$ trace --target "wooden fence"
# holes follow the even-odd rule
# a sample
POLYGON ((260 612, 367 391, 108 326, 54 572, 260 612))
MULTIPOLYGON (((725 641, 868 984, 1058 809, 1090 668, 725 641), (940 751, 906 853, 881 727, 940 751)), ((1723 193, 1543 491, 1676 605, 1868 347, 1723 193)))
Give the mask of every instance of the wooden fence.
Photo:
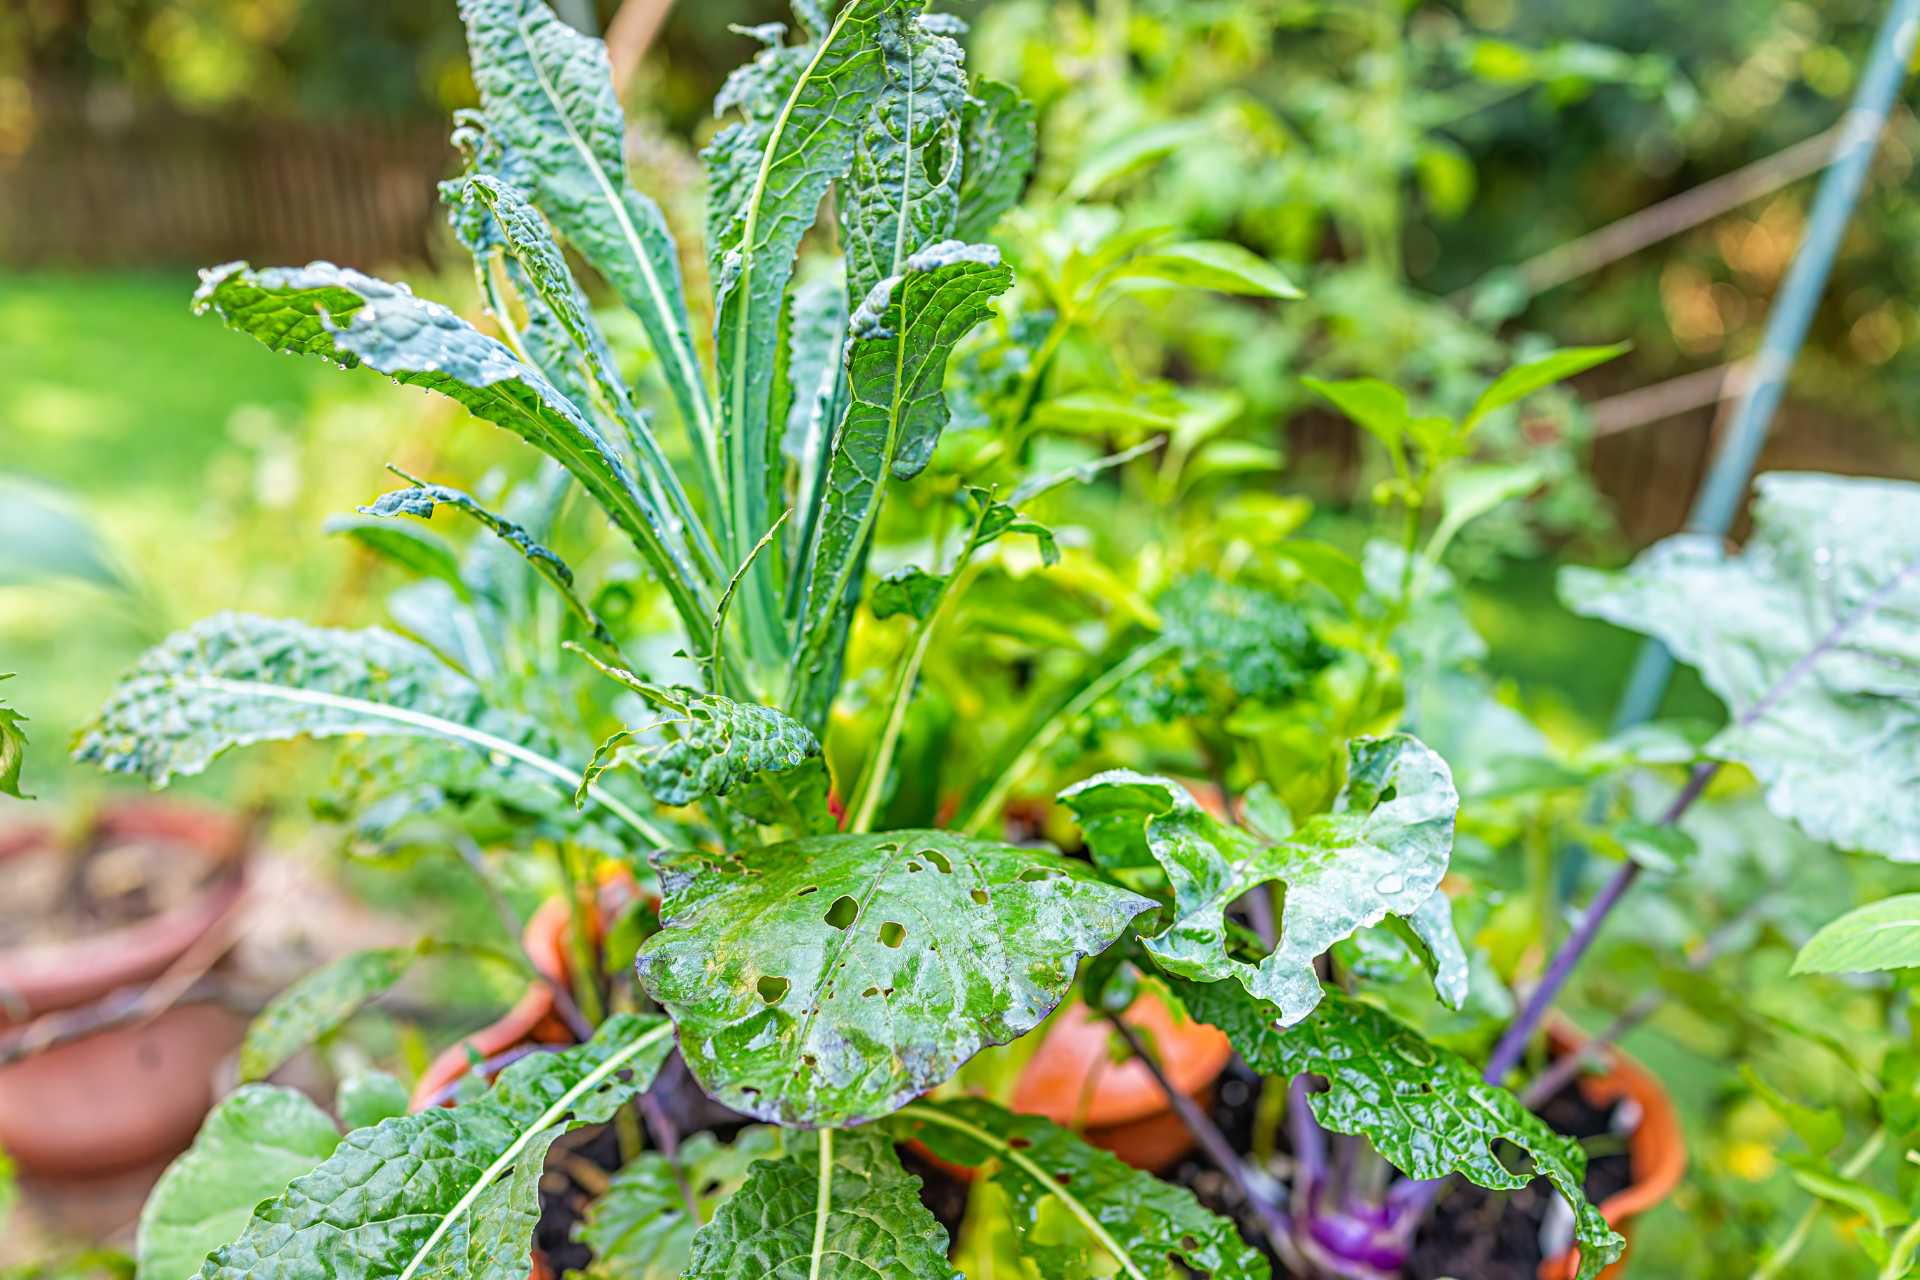
POLYGON ((425 258, 439 216, 434 185, 454 165, 444 123, 317 125, 284 122, 225 125, 175 118, 139 118, 114 131, 97 129, 79 112, 43 114, 26 154, 0 161, 0 266, 11 268, 92 268, 141 265, 206 265, 243 257, 260 263, 299 264, 322 258, 364 269, 425 258))

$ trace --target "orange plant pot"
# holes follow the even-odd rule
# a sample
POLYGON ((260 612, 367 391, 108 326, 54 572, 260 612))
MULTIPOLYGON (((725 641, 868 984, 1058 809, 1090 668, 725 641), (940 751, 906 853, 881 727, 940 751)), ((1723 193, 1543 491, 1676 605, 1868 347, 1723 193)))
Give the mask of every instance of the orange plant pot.
MULTIPOLYGON (((504 1016, 445 1050, 431 1062, 415 1084, 409 1103, 412 1112, 424 1109, 471 1069, 470 1051, 484 1061, 524 1044, 572 1044, 577 1037, 555 1011, 555 996, 549 981, 533 980, 513 1007, 504 1016)), ((565 938, 571 917, 567 900, 558 894, 541 903, 523 927, 522 944, 536 970, 554 983, 565 985, 573 980, 565 938)), ((593 923, 596 941, 638 891, 634 879, 624 868, 610 867, 599 887, 593 923)))
MULTIPOLYGON (((1597 1206, 1609 1224, 1631 1243, 1633 1219, 1664 1201, 1685 1174, 1687 1155, 1684 1132, 1672 1097, 1656 1077, 1629 1057, 1610 1046, 1603 1051, 1604 1072, 1580 1077, 1578 1086, 1588 1102, 1598 1107, 1618 1103, 1634 1105, 1641 1115, 1628 1140, 1633 1183, 1607 1199, 1597 1206)), ((1580 1253, 1575 1247, 1540 1263, 1537 1280, 1572 1280, 1578 1273, 1580 1253)), ((1565 1020, 1555 1019, 1548 1027, 1550 1042, 1558 1055, 1576 1052, 1587 1038, 1565 1020)), ((1624 1252, 1621 1259, 1601 1273, 1599 1280, 1621 1280, 1628 1260, 1624 1252)))
MULTIPOLYGON (((1115 1065, 1110 1052, 1113 1030, 1105 1018, 1077 1003, 1054 1018, 1041 1045, 1020 1075, 1013 1100, 1014 1111, 1042 1115, 1060 1125, 1080 1130, 1089 1142, 1104 1148, 1134 1167, 1157 1172, 1172 1166, 1192 1148, 1192 1140, 1148 1068, 1136 1059, 1115 1065)), ((1126 1020, 1141 1031, 1160 1059, 1171 1085, 1204 1103, 1234 1052, 1225 1034, 1210 1026, 1173 1015, 1158 998, 1143 993, 1126 1012, 1126 1020)))
MULTIPOLYGON (((103 1177, 170 1158, 187 1147, 213 1102, 214 1074, 219 1062, 239 1044, 245 1026, 241 1019, 216 1004, 175 1005, 147 1023, 100 1032, 0 1068, 0 1145, 26 1173, 57 1181, 103 1177)), ((97 841, 164 841, 227 870, 179 905, 126 926, 76 939, 0 950, 0 1029, 85 1004, 158 977, 231 910, 243 893, 246 824, 228 815, 171 801, 143 800, 118 803, 100 813, 86 838, 97 841)), ((0 857, 20 855, 56 841, 51 830, 34 825, 0 833, 0 857)))

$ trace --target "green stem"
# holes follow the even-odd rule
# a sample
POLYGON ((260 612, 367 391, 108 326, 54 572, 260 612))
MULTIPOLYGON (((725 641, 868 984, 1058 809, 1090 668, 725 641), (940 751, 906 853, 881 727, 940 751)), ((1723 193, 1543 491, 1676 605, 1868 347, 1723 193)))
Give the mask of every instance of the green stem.
POLYGON ((1880 1271, 1878 1280, 1898 1280, 1907 1275, 1914 1249, 1920 1245, 1920 1218, 1910 1224, 1897 1240, 1886 1264, 1880 1271))
POLYGON ((672 1022, 663 1022, 622 1049, 568 1090, 520 1134, 443 1217, 397 1279, 411 1280, 431 1251, 501 1173, 510 1167, 532 1139, 550 1127, 571 1110, 578 1100, 596 1088, 638 1054, 673 1032, 672 1022))
POLYGON ((819 1130, 819 1171, 816 1204, 816 1217, 809 1275, 809 1280, 820 1280, 825 1257, 827 1232, 831 1209, 831 1197, 833 1177, 833 1128, 819 1130))
MULTIPOLYGON (((1816 1198, 1803 1213, 1788 1236, 1767 1260, 1753 1273, 1752 1280, 1774 1280, 1781 1275, 1806 1242, 1817 1219, 1824 1209, 1825 1202, 1816 1198)), ((1879 1154, 1886 1142, 1886 1131, 1882 1128, 1876 1130, 1842 1168, 1842 1177, 1855 1179, 1879 1154)))
POLYGON ((1052 1193, 1104 1250, 1109 1253, 1132 1280, 1149 1279, 1093 1213, 1060 1182, 1023 1151, 988 1131, 935 1108, 915 1103, 902 1109, 899 1115, 953 1130, 992 1150, 1001 1159, 1017 1166, 1042 1188, 1052 1193))
POLYGON ((1073 722, 1107 693, 1166 653, 1171 646, 1169 641, 1159 638, 1141 647, 1092 682, 1036 730, 1018 757, 995 780, 960 829, 965 834, 976 835, 1002 806, 1013 788, 1034 766, 1045 752, 1073 722))

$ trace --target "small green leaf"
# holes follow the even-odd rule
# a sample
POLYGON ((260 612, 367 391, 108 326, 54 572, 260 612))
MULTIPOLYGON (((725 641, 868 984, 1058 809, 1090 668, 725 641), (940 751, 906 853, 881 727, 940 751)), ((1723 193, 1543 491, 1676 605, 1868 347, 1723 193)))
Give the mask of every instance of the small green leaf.
POLYGON ((905 1172, 886 1137, 872 1128, 787 1133, 785 1155, 752 1164, 744 1183, 694 1237, 686 1280, 738 1280, 749 1277, 784 1280, 948 1280, 954 1273, 947 1261, 948 1233, 919 1200, 920 1179, 905 1172))
POLYGON ((1307 577, 1325 587, 1350 610, 1366 590, 1365 574, 1359 563, 1346 553, 1326 543, 1307 539, 1290 539, 1274 545, 1270 550, 1276 555, 1295 564, 1307 577))
MULTIPOLYGON (((1197 980, 1236 977, 1253 996, 1278 1003, 1289 1026, 1307 1016, 1323 996, 1313 961, 1332 944, 1392 914, 1414 918, 1430 900, 1447 868, 1458 801, 1445 761, 1408 735, 1354 739, 1349 745, 1349 776, 1332 813, 1310 817, 1281 844, 1268 847, 1250 834, 1214 820, 1178 783, 1119 770, 1103 773, 1060 794, 1080 818, 1095 860, 1107 868, 1141 865, 1143 851, 1159 863, 1172 886, 1175 918, 1160 934, 1142 939, 1146 949, 1166 971, 1197 980), (1225 908, 1249 889, 1277 879, 1287 885, 1280 945, 1256 966, 1229 955, 1225 908)), ((1423 921, 1444 948, 1438 917, 1423 921)), ((1457 994, 1456 976, 1448 963, 1449 977, 1445 995, 1457 994)))
POLYGON ((1513 465, 1489 464, 1459 467, 1445 474, 1440 486, 1445 508, 1443 519, 1434 532, 1424 554, 1429 562, 1438 563, 1454 536, 1469 522, 1494 510, 1509 500, 1529 493, 1540 486, 1545 477, 1543 469, 1534 462, 1513 465))
POLYGON ((917 1103, 900 1112, 888 1125, 900 1139, 918 1138, 940 1159, 974 1169, 997 1160, 991 1179, 1007 1194, 1024 1260, 1036 1265, 1044 1280, 1087 1276, 1102 1252, 1113 1259, 1130 1280, 1155 1280, 1173 1275, 1168 1259, 1178 1256, 1189 1270, 1220 1280, 1267 1280, 1271 1270, 1265 1256, 1242 1240, 1232 1222, 1202 1209, 1189 1190, 1134 1169, 1042 1117, 1012 1113, 981 1099, 966 1099, 937 1104, 917 1103))
POLYGON ((695 1134, 682 1144, 675 1159, 651 1150, 626 1163, 613 1177, 605 1193, 591 1205, 574 1235, 594 1252, 586 1275, 594 1280, 678 1280, 688 1270, 695 1233, 714 1218, 716 1209, 740 1188, 754 1162, 779 1158, 783 1153, 782 1130, 773 1126, 750 1125, 724 1146, 709 1132, 695 1134), (689 1195, 698 1207, 698 1219, 688 1210, 689 1195))
POLYGON ((322 532, 329 535, 346 536, 369 551, 417 576, 437 578, 448 583, 460 599, 468 600, 471 593, 460 572, 458 556, 451 544, 433 531, 397 525, 385 520, 335 514, 323 521, 322 532))
POLYGON ((537 1201, 534 1192, 547 1145, 570 1124, 605 1122, 633 1094, 649 1086, 671 1044, 671 1025, 656 1017, 616 1014, 605 1022, 592 1042, 563 1052, 534 1054, 506 1068, 486 1095, 456 1107, 427 1109, 349 1133, 332 1155, 277 1196, 258 1205, 237 1240, 213 1251, 200 1273, 201 1280, 246 1280, 269 1273, 284 1280, 414 1280, 524 1280, 537 1201))
POLYGON ((1404 457, 1406 436, 1410 418, 1406 394, 1398 388, 1375 378, 1362 378, 1333 383, 1310 377, 1301 379, 1303 385, 1327 401, 1384 443, 1399 466, 1404 457))
POLYGON ((1797 1184, 1814 1196, 1856 1211, 1866 1217, 1876 1232, 1883 1232, 1890 1226, 1900 1226, 1914 1216, 1900 1201, 1858 1181, 1832 1172, 1821 1163, 1798 1158, 1789 1158, 1789 1174, 1797 1184))
POLYGON ((831 781, 824 756, 817 756, 790 770, 764 773, 742 782, 728 797, 735 810, 761 825, 784 824, 793 834, 806 836, 831 834, 839 829, 839 821, 832 813, 830 803, 831 781))
POLYGON ((1038 1024, 1066 994, 1079 956, 1102 952, 1150 902, 1101 880, 1086 865, 1036 850, 993 844, 946 832, 904 831, 801 839, 725 858, 699 851, 660 855, 664 928, 640 949, 637 972, 648 994, 674 1015, 686 1064, 710 1094, 735 1110, 784 1124, 847 1125, 885 1114, 950 1077, 971 1056, 986 1045, 1008 1043, 1038 1024))
POLYGON ((1277 1024, 1277 1008, 1252 998, 1233 982, 1197 983, 1175 980, 1170 984, 1194 1018, 1225 1031, 1242 1058, 1256 1071, 1290 1077, 1307 1071, 1327 1078, 1330 1088, 1312 1096, 1311 1106, 1318 1123, 1338 1133, 1364 1135, 1381 1155, 1414 1179, 1433 1179, 1455 1172, 1491 1189, 1518 1189, 1534 1175, 1511 1173, 1494 1154, 1496 1143, 1509 1142, 1532 1155, 1536 1172, 1549 1178, 1575 1211, 1581 1280, 1588 1280, 1619 1257, 1625 1244, 1582 1193, 1586 1156, 1577 1141, 1554 1133, 1507 1090, 1483 1083, 1476 1069, 1459 1056, 1431 1044, 1378 1008, 1331 991, 1307 1020, 1282 1030, 1277 1024))
POLYGON ((225 1097, 206 1119, 191 1148, 172 1163, 147 1199, 140 1217, 136 1247, 139 1280, 180 1280, 197 1272, 208 1253, 240 1235, 258 1203, 279 1195, 293 1180, 310 1173, 333 1153, 342 1140, 330 1117, 296 1090, 250 1083, 225 1097))
POLYGON ((407 1115, 410 1100, 408 1088, 394 1077, 380 1070, 369 1070, 348 1077, 340 1085, 336 1101, 336 1108, 342 1125, 350 1131, 371 1127, 386 1119, 407 1115))
POLYGON ((1478 397, 1462 422, 1462 432, 1470 432, 1490 413, 1585 370, 1618 357, 1631 349, 1631 343, 1624 342, 1608 346, 1572 348, 1559 350, 1505 371, 1478 397))
POLYGON ((925 619, 945 587, 946 579, 926 572, 913 565, 879 578, 872 588, 870 607, 875 617, 882 620, 905 613, 917 621, 925 619))
POLYGON ((345 956, 303 977, 271 1000, 250 1026, 240 1054, 240 1077, 243 1082, 262 1079, 306 1046, 338 1029, 370 1000, 389 989, 403 977, 421 953, 419 948, 387 948, 364 950, 345 956))
POLYGON ((1920 894, 1898 894, 1849 912, 1826 924, 1800 950, 1793 965, 1792 973, 1837 973, 1883 971, 1920 966, 1920 894))
MULTIPOLYGON (((25 748, 29 745, 27 737, 20 725, 27 721, 27 717, 0 701, 0 793, 20 799, 32 799, 20 791, 20 779, 25 757, 25 748)), ((0 680, 13 678, 14 673, 0 674, 0 680)))
POLYGON ((1775 1115, 1785 1122, 1807 1145, 1811 1154, 1817 1157, 1824 1156, 1841 1143, 1845 1130, 1844 1119, 1837 1108, 1829 1107, 1817 1109, 1794 1103, 1765 1082, 1749 1064, 1742 1063, 1741 1076, 1747 1085, 1775 1115))
POLYGON ((1115 278, 1149 278, 1236 295, 1292 299, 1304 296, 1277 267, 1239 244, 1226 241, 1201 241, 1171 245, 1131 260, 1115 272, 1115 278))

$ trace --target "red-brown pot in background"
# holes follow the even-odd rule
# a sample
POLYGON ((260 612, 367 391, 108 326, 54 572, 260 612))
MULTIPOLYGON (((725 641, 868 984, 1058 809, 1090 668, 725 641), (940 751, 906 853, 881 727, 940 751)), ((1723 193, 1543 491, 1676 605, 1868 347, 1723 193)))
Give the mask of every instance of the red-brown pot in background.
MULTIPOLYGON (((1590 1103, 1602 1107, 1615 1102, 1636 1107, 1641 1114, 1628 1139, 1633 1183, 1597 1206, 1612 1227, 1631 1242, 1633 1219, 1667 1199, 1683 1175, 1688 1161, 1684 1133, 1673 1099, 1658 1078, 1628 1056, 1609 1045, 1604 1051, 1604 1071, 1579 1077, 1579 1088, 1590 1103)), ((1579 1253, 1577 1247, 1540 1263, 1537 1280, 1572 1280, 1578 1273, 1579 1253)), ((1567 1022, 1556 1018, 1548 1027, 1550 1041, 1557 1056, 1576 1051, 1588 1038, 1567 1022)), ((1621 1259, 1601 1273, 1599 1280, 1621 1280, 1628 1259, 1624 1252, 1621 1259)))
MULTIPOLYGON (((1109 1054, 1113 1030, 1105 1018, 1076 1003, 1051 1020, 1041 1045, 1021 1073, 1012 1103, 1014 1111, 1041 1115, 1061 1125, 1081 1130, 1085 1138, 1137 1168, 1157 1172, 1169 1168, 1190 1150, 1193 1141, 1147 1067, 1135 1059, 1116 1065, 1109 1054)), ((1127 1021, 1144 1032, 1174 1087, 1205 1103, 1212 1087, 1234 1052, 1226 1036, 1213 1027, 1171 1014, 1156 996, 1143 993, 1124 1014, 1127 1021)))
MULTIPOLYGON (((427 1108, 471 1068, 468 1047, 484 1061, 524 1044, 572 1044, 576 1038, 555 1011, 554 991, 547 981, 534 980, 513 1007, 497 1021, 468 1036, 436 1057, 417 1081, 410 1099, 410 1111, 427 1108)), ((571 912, 565 898, 557 895, 540 904, 523 928, 522 945, 538 972, 563 985, 571 981, 571 967, 565 940, 571 912)), ((623 868, 610 867, 597 892, 595 938, 607 929, 638 892, 632 875, 623 868)))
MULTIPOLYGON (((194 1004, 172 1007, 149 1023, 94 1034, 0 1069, 0 1145, 26 1173, 49 1179, 78 1179, 108 1175, 171 1157, 187 1147, 212 1104, 215 1068, 240 1042, 245 1022, 217 1004, 194 1004)), ((51 1012, 82 1006, 120 989, 157 978, 236 905, 243 888, 246 824, 230 816, 168 800, 118 802, 100 813, 87 837, 91 841, 161 840, 228 869, 180 905, 130 925, 72 940, 0 950, 0 1030, 51 1012)), ((35 826, 0 832, 0 858, 22 854, 56 840, 51 829, 35 826)))

